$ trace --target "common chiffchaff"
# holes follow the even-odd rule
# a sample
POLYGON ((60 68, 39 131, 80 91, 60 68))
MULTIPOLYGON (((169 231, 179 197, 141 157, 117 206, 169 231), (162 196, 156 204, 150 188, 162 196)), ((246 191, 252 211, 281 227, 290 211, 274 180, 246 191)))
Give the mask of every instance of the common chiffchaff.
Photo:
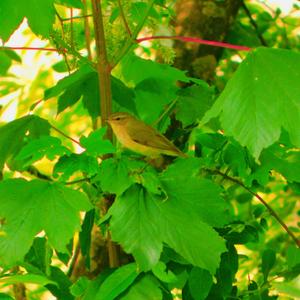
POLYGON ((156 130, 142 121, 137 119, 133 116, 127 113, 123 112, 118 112, 113 114, 109 117, 107 121, 110 125, 115 135, 122 145, 131 150, 138 153, 148 156, 152 157, 156 157, 162 154, 173 156, 187 157, 187 155, 182 152, 170 141, 156 130))

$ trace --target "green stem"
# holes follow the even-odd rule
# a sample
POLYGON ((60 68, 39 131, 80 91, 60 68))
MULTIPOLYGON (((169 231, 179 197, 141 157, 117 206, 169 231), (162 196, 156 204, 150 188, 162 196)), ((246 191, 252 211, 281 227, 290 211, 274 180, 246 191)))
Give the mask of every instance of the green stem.
POLYGON ((130 37, 132 37, 132 33, 130 29, 129 25, 126 19, 125 15, 121 2, 121 0, 118 0, 118 4, 120 11, 121 17, 123 21, 124 25, 129 36, 130 37))
POLYGON ((254 192, 246 186, 239 180, 226 174, 225 174, 218 170, 214 170, 206 169, 205 170, 213 174, 219 175, 226 179, 231 181, 239 185, 255 197, 266 207, 270 214, 274 217, 287 233, 294 241, 298 247, 299 249, 300 247, 300 242, 294 234, 288 227, 275 211, 260 195, 254 192))
POLYGON ((117 56, 114 61, 111 65, 112 70, 128 52, 136 43, 136 41, 135 41, 139 33, 143 27, 146 20, 155 1, 156 0, 151 0, 145 14, 140 22, 137 26, 132 34, 132 38, 128 40, 120 51, 120 52, 117 56))
MULTIPOLYGON (((106 43, 104 31, 103 19, 101 5, 101 1, 92 0, 92 5, 93 17, 95 36, 96 47, 97 59, 97 68, 100 93, 101 120, 101 122, 98 119, 97 126, 99 129, 100 125, 104 126, 107 122, 107 120, 111 113, 112 106, 111 91, 111 86, 110 73, 111 69, 108 61, 106 49, 106 43)), ((107 133, 107 137, 112 141, 112 132, 109 126, 107 133)))
MULTIPOLYGON (((108 61, 106 49, 106 42, 105 38, 103 20, 103 16, 101 6, 101 0, 92 0, 92 7, 94 27, 96 47, 97 59, 97 66, 98 78, 99 82, 100 94, 101 120, 101 125, 99 117, 97 120, 97 127, 104 126, 107 122, 107 120, 111 113, 112 107, 111 80, 111 67, 108 61)), ((109 262, 110 267, 118 267, 120 264, 116 246, 111 239, 108 231, 107 242, 107 247, 109 262)), ((107 138, 112 141, 112 131, 109 126, 106 134, 107 138)), ((108 206, 104 200, 103 209, 108 210, 108 206)))

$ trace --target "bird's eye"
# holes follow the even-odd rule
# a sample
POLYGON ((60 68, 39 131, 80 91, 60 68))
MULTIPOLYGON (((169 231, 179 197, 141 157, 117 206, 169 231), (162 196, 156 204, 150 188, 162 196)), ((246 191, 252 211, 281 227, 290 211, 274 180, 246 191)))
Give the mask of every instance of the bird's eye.
POLYGON ((122 118, 118 117, 116 118, 114 119, 118 121, 122 118))

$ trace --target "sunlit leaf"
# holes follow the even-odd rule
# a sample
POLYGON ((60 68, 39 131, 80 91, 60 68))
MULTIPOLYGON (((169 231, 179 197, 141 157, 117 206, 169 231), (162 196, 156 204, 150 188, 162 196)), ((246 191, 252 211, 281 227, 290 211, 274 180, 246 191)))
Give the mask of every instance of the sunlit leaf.
POLYGON ((0 237, 0 259, 3 265, 13 265, 23 260, 24 256, 30 247, 36 234, 44 230, 51 244, 60 252, 66 252, 66 245, 73 235, 75 231, 80 229, 80 224, 79 211, 91 209, 91 206, 85 195, 77 191, 65 187, 59 184, 40 180, 28 181, 18 179, 4 180, 0 184, 0 192, 1 196, 0 210, 1 218, 5 220, 3 228, 5 235, 0 237))
POLYGON ((213 117, 220 116, 221 123, 226 135, 232 136, 242 145, 247 147, 257 160, 262 150, 277 141, 283 128, 289 133, 291 141, 295 146, 300 147, 300 104, 299 106, 300 92, 299 84, 300 78, 300 54, 289 50, 277 49, 259 48, 249 53, 232 78, 228 83, 225 89, 209 111, 205 115, 201 123, 204 124, 213 117))

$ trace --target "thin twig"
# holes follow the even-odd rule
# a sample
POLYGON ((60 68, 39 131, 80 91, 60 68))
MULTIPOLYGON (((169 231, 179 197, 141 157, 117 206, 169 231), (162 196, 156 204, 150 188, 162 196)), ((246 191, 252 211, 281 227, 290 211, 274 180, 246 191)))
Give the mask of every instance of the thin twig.
POLYGON ((70 19, 71 17, 70 24, 70 41, 71 49, 73 50, 75 49, 74 42, 74 31, 73 16, 73 8, 70 8, 70 19))
POLYGON ((55 127, 52 125, 50 125, 52 129, 56 131, 60 134, 67 138, 68 139, 81 146, 80 142, 76 140, 69 136, 59 129, 55 127))
POLYGON ((113 69, 119 62, 128 52, 135 44, 136 43, 136 39, 139 33, 143 27, 146 20, 149 14, 151 9, 154 4, 155 0, 151 0, 145 13, 139 24, 137 26, 132 34, 132 38, 127 41, 111 65, 111 69, 113 69))
POLYGON ((82 19, 82 18, 86 19, 93 16, 91 15, 93 14, 87 14, 83 13, 85 14, 81 16, 75 16, 67 18, 63 18, 60 20, 64 21, 62 22, 69 21, 77 19, 82 19))
MULTIPOLYGON (((88 58, 91 62, 92 60, 91 44, 91 40, 90 29, 89 22, 88 18, 84 18, 84 23, 85 41, 86 47, 88 55, 88 58)), ((83 9, 83 13, 86 14, 87 12, 87 7, 86 0, 83 0, 83 4, 84 8, 83 9)))
POLYGON ((40 172, 37 168, 33 166, 29 166, 25 171, 34 176, 40 179, 49 181, 53 181, 51 177, 40 172))
POLYGON ((69 268, 67 272, 67 275, 70 279, 72 275, 78 259, 80 252, 80 244, 77 240, 77 243, 75 249, 74 254, 70 263, 69 268))
POLYGON ((156 127, 155 126, 159 124, 164 117, 171 111, 177 102, 178 101, 178 97, 175 97, 177 98, 173 100, 167 107, 164 111, 159 117, 152 125, 152 126, 156 127))
POLYGON ((35 50, 55 52, 61 52, 65 53, 68 51, 65 49, 47 48, 39 47, 20 47, 6 46, 2 46, 1 45, 0 50, 7 50, 5 49, 14 50, 35 50))
POLYGON ((225 174, 218 170, 214 170, 206 169, 205 170, 211 173, 219 175, 241 186, 242 187, 247 191, 254 196, 266 207, 269 212, 279 223, 284 229, 287 233, 294 241, 299 248, 300 248, 300 242, 294 234, 288 227, 284 222, 274 210, 263 198, 253 191, 246 186, 239 180, 226 174, 225 174))
POLYGON ((118 4, 120 11, 121 17, 123 21, 124 25, 129 36, 132 37, 132 33, 128 23, 125 16, 123 8, 121 2, 121 0, 118 0, 118 4))
POLYGON ((249 19, 252 26, 253 26, 260 41, 263 46, 267 46, 267 43, 264 38, 260 32, 257 24, 253 18, 250 11, 246 5, 244 1, 242 1, 242 7, 244 10, 249 19))
POLYGON ((55 8, 55 13, 59 20, 62 32, 62 35, 63 39, 65 35, 64 28, 63 19, 62 18, 59 14, 55 8))
POLYGON ((84 178, 76 180, 67 182, 63 183, 66 185, 71 185, 76 184, 82 182, 87 182, 91 179, 89 178, 84 178))
POLYGON ((237 45, 224 42, 205 40, 196 37, 178 36, 151 36, 147 37, 135 39, 137 43, 140 43, 144 41, 159 39, 166 39, 179 40, 185 42, 191 42, 195 43, 208 45, 212 46, 225 48, 237 50, 247 51, 251 51, 253 49, 252 48, 245 46, 237 45))
MULTIPOLYGON (((60 23, 62 35, 62 39, 66 38, 65 37, 65 33, 63 20, 62 18, 57 11, 56 9, 55 11, 56 15, 58 18, 60 23)), ((69 75, 71 73, 71 69, 68 61, 67 55, 68 54, 64 52, 62 53, 63 57, 63 58, 67 67, 69 75)))

